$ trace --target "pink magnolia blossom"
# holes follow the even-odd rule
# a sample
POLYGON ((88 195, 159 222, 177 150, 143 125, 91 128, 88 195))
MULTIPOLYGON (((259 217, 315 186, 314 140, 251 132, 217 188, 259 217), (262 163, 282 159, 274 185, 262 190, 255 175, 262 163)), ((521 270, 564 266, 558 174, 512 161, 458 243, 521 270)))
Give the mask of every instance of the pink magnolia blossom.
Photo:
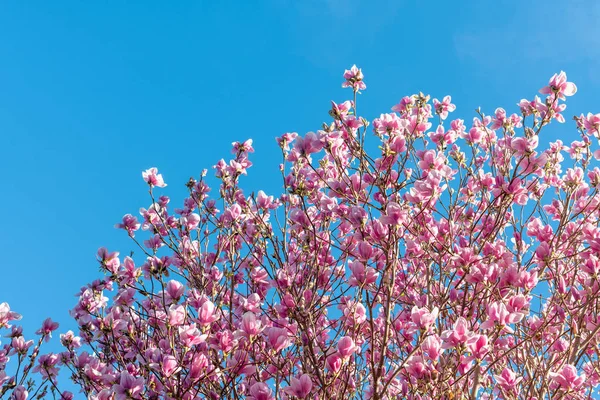
POLYGON ((142 175, 143 179, 147 182, 150 187, 158 187, 163 188, 167 186, 163 179, 162 174, 159 174, 157 168, 153 167, 143 172, 142 175))
POLYGON ((10 311, 10 307, 8 303, 4 302, 5 303, 0 303, 0 328, 10 328, 11 326, 8 322, 21 319, 21 315, 15 312, 10 311))
POLYGON ((510 325, 520 321, 523 317, 523 314, 518 312, 509 312, 507 309, 505 304, 501 302, 495 302, 488 305, 488 319, 479 327, 482 329, 490 329, 496 327, 500 327, 504 331, 508 333, 512 333, 514 332, 510 325))
POLYGON ((345 70, 344 75, 345 82, 342 84, 342 88, 351 87, 355 90, 366 90, 366 85, 363 81, 364 77, 362 71, 354 65, 353 65, 350 70, 345 70))
POLYGON ((352 87, 351 99, 330 104, 329 117, 314 134, 285 133, 277 139, 282 160, 278 167, 283 187, 279 193, 244 189, 243 176, 252 172, 253 141, 233 141, 230 158, 217 161, 211 178, 205 170, 187 182, 185 198, 174 209, 168 196, 155 197, 152 188, 166 186, 156 168, 143 172, 152 204, 140 210, 140 220, 127 213, 119 225, 139 249, 125 258, 102 247, 96 254, 102 276, 79 289, 71 314, 78 328, 60 335, 61 353, 48 353, 44 346, 57 326, 50 318, 43 323, 38 340, 31 340, 22 327, 8 325, 21 317, 0 303, 0 397, 45 396, 37 381, 53 389, 57 398, 71 399, 74 395, 61 389, 70 376, 84 397, 94 400, 139 399, 216 399, 236 397, 254 399, 443 399, 450 398, 515 399, 588 398, 600 386, 600 315, 596 306, 600 297, 600 181, 597 113, 577 116, 571 130, 581 137, 547 142, 546 125, 567 121, 563 101, 577 90, 564 73, 556 74, 543 91, 548 97, 520 101, 514 110, 497 107, 490 116, 480 109, 472 118, 443 122, 455 108, 449 96, 440 101, 422 93, 405 96, 392 110, 370 121, 358 114, 359 91, 365 87, 362 72, 355 67, 345 73, 345 86, 352 87))
POLYGON ((29 393, 24 386, 20 385, 14 389, 10 398, 10 400, 27 400, 29 395, 29 393))
POLYGON ((554 94, 560 99, 565 99, 565 96, 572 96, 577 92, 577 88, 575 84, 571 82, 567 82, 567 76, 565 72, 562 71, 558 74, 554 74, 551 78, 548 85, 540 89, 540 93, 545 94, 554 94))
POLYGON ((586 379, 585 375, 578 375, 578 372, 575 366, 568 364, 563 366, 559 372, 553 373, 549 373, 554 382, 562 389, 567 391, 574 390, 578 390, 585 381, 586 379))
POLYGON ((272 394, 272 390, 268 386, 268 385, 262 382, 255 382, 250 388, 250 396, 247 396, 246 399, 251 400, 270 400, 274 398, 272 394))
POLYGON ((472 337, 472 332, 468 328, 468 324, 465 318, 459 317, 454 324, 452 329, 444 331, 442 334, 442 338, 443 342, 442 348, 447 349, 452 348, 465 343, 472 337))
POLYGON ((198 311, 198 320, 200 324, 204 325, 208 325, 217 320, 218 318, 215 305, 209 300, 205 300, 198 311))
POLYGON ((284 389, 288 394, 297 398, 302 399, 306 398, 310 392, 313 385, 310 375, 306 374, 302 374, 299 378, 293 377, 291 379, 290 386, 284 389))
POLYGON ((451 103, 451 96, 445 96, 441 102, 437 99, 433 99, 434 108, 437 114, 439 114, 441 119, 444 120, 447 118, 449 112, 451 112, 455 111, 456 107, 455 105, 451 103))
POLYGON ((494 375, 494 378, 499 386, 504 390, 511 391, 515 390, 520 381, 524 378, 518 377, 513 371, 505 367, 500 375, 494 375))
POLYGON ((119 383, 113 385, 112 390, 116 396, 116 400, 137 399, 141 399, 144 388, 144 379, 141 377, 136 377, 132 375, 126 371, 120 373, 119 383))
POLYGON ((59 325, 57 322, 53 322, 50 318, 47 318, 43 323, 41 327, 36 332, 36 334, 43 336, 45 341, 49 341, 52 336, 51 333, 57 329, 58 329, 59 325))

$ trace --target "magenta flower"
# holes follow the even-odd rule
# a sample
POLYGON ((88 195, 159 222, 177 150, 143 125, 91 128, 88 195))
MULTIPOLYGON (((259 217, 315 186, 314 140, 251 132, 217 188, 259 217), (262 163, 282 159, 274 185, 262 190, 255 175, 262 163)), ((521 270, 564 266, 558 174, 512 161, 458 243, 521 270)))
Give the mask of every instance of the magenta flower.
POLYGON ((161 370, 163 373, 165 377, 169 377, 174 374, 181 370, 177 361, 174 356, 170 355, 168 355, 163 357, 162 361, 161 370))
POLYGON ((162 175, 158 173, 158 169, 154 167, 142 172, 143 179, 147 182, 150 187, 158 187, 163 188, 167 186, 163 179, 162 175))
POLYGON ((246 399, 251 400, 271 400, 274 398, 272 394, 272 390, 268 386, 268 385, 262 382, 255 382, 250 388, 250 396, 247 396, 246 399))
POLYGON ((33 340, 25 341, 24 337, 23 336, 19 336, 17 337, 13 337, 11 341, 12 348, 8 355, 14 354, 18 354, 23 355, 27 354, 28 350, 33 344, 33 340))
POLYGON ((74 332, 70 330, 63 334, 60 334, 60 340, 62 345, 68 349, 73 349, 81 347, 81 337, 75 336, 74 332))
POLYGON ((54 380, 58 374, 58 368, 56 367, 59 361, 59 354, 48 353, 40 356, 37 361, 38 361, 37 365, 33 368, 32 372, 38 372, 45 378, 54 380))
POLYGON ((469 350, 472 354, 475 359, 482 360, 486 354, 490 351, 490 347, 488 344, 488 337, 485 335, 479 335, 475 334, 467 342, 469 350))
POLYGON ((255 313, 248 311, 242 317, 241 325, 241 329, 246 335, 250 336, 254 336, 262 331, 262 326, 261 321, 257 319, 255 313))
POLYGON ((342 365, 342 359, 339 353, 337 352, 330 355, 326 358, 326 364, 328 369, 334 373, 335 373, 340 370, 340 369, 342 365))
POLYGON ((59 325, 57 322, 53 322, 50 318, 47 318, 43 323, 41 328, 40 329, 36 331, 36 334, 43 336, 45 341, 49 341, 52 336, 51 334, 54 330, 58 329, 59 325))
POLYGON ((426 338, 421 347, 430 360, 437 360, 444 350, 441 348, 442 343, 441 339, 436 335, 431 335, 426 338))
POLYGON ((312 388, 312 380, 309 374, 302 374, 298 379, 294 377, 291 378, 290 386, 285 388, 284 387, 284 391, 290 395, 300 399, 304 399, 310 392, 312 388))

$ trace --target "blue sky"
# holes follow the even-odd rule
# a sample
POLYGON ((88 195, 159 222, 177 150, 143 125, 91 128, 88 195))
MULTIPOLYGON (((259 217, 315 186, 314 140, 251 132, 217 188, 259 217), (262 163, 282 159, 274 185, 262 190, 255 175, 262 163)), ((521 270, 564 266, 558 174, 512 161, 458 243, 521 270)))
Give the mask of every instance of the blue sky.
POLYGON ((187 180, 229 155, 231 141, 253 138, 256 151, 248 178, 244 181, 247 192, 263 189, 271 194, 280 193, 277 166, 281 158, 274 138, 285 132, 307 133, 328 120, 329 100, 344 101, 351 93, 341 89, 343 71, 354 63, 363 69, 368 87, 358 104, 363 116, 372 119, 396 104, 401 97, 420 91, 440 98, 449 93, 458 107, 453 116, 470 121, 479 105, 487 115, 500 105, 513 113, 520 98, 532 98, 553 73, 565 70, 580 91, 567 102, 567 123, 550 129, 548 139, 577 140, 571 117, 585 111, 600 112, 600 3, 593 1, 493 1, 434 2, 353 0, 189 1, 67 1, 39 2, 6 1, 0 2, 0 186, 3 214, 0 226, 0 302, 8 301, 13 309, 23 314, 26 331, 33 332, 48 315, 62 324, 60 331, 76 328, 67 312, 76 302, 74 295, 82 285, 100 276, 94 254, 101 245, 125 255, 135 248, 124 233, 113 228, 123 215, 150 205, 141 171, 156 165, 170 186, 163 190, 178 205, 184 195, 187 180))

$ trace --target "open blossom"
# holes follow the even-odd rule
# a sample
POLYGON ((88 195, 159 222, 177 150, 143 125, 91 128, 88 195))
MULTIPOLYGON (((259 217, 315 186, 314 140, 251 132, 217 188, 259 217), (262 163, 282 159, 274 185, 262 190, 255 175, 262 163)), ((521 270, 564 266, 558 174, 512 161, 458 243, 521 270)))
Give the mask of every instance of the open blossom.
POLYGON ((512 312, 512 313, 508 311, 505 304, 501 302, 495 302, 488 305, 488 318, 485 322, 481 324, 481 329, 488 329, 493 328, 497 326, 502 328, 502 330, 508 333, 512 333, 513 329, 509 325, 519 321, 523 318, 523 314, 518 312, 512 312))
POLYGON ((122 371, 120 375, 119 383, 112 386, 112 390, 116 395, 116 400, 137 399, 142 399, 142 394, 144 390, 144 379, 141 377, 136 377, 132 375, 126 371, 122 371))
POLYGON ((439 309, 435 306, 431 311, 426 308, 418 308, 417 306, 413 306, 411 313, 411 318, 414 323, 420 328, 427 329, 434 324, 437 318, 439 313, 439 309))
POLYGON ((268 339, 269 343, 276 352, 278 352, 288 347, 292 344, 291 341, 291 337, 287 328, 271 327, 268 331, 268 339))
POLYGON ((36 331, 36 334, 43 336, 45 341, 49 341, 52 336, 51 334, 54 330, 58 329, 59 325, 57 322, 53 322, 50 318, 47 318, 43 323, 40 329, 36 331))
POLYGON ((586 117, 581 116, 581 120, 583 120, 583 124, 586 130, 587 130, 587 134, 595 136, 600 138, 600 113, 596 114, 588 113, 586 117))
POLYGON ((43 377, 54 380, 58 374, 58 370, 57 365, 59 361, 59 355, 51 353, 40 356, 37 361, 37 365, 33 368, 33 372, 39 372, 43 377))
POLYGON ((565 96, 572 96, 577 92, 577 88, 575 84, 571 82, 567 82, 567 76, 565 72, 562 71, 558 74, 554 74, 551 78, 548 85, 540 89, 540 93, 545 94, 554 94, 560 99, 565 99, 565 96))
POLYGON ((442 338, 443 342, 442 348, 446 349, 453 348, 459 345, 466 343, 472 336, 472 332, 468 328, 468 324, 465 318, 459 317, 454 324, 452 329, 444 331, 442 334, 442 338))
MULTIPOLYGON (((280 137, 282 192, 246 191, 237 180, 251 167, 252 140, 232 143, 232 159, 218 161, 215 170, 216 190, 211 190, 206 173, 188 182, 184 203, 171 211, 169 197, 151 195, 152 205, 140 211, 143 221, 127 214, 119 225, 141 248, 121 261, 118 253, 101 248, 96 255, 104 276, 79 289, 72 314, 80 330, 59 335, 64 350, 58 354, 39 351, 58 325, 49 319, 43 322, 39 344, 25 338, 21 326, 0 334, 0 396, 24 399, 35 390, 26 384, 29 372, 60 387, 57 377, 72 378, 81 386, 82 395, 93 400, 248 398, 252 400, 295 399, 513 399, 588 398, 600 384, 600 363, 598 359, 600 279, 600 170, 596 165, 600 154, 596 140, 600 116, 578 117, 574 131, 583 138, 546 144, 545 125, 563 120, 564 105, 557 101, 576 92, 563 73, 555 75, 546 89, 548 99, 519 102, 522 117, 498 107, 491 117, 480 112, 470 125, 459 119, 443 122, 455 108, 449 95, 440 101, 421 94, 404 97, 394 111, 374 119, 371 133, 368 121, 357 114, 356 95, 364 85, 362 72, 355 66, 344 75, 355 99, 333 104, 321 130, 301 135, 287 133, 280 137), (133 238, 141 223, 143 239, 133 238)), ((0 330, 19 317, 4 302, 0 306, 0 330)), ((150 187, 165 185, 156 168, 143 174, 150 187)), ((74 397, 63 391, 62 400, 74 397)))
POLYGON ((585 373, 579 377, 576 367, 572 365, 568 364, 564 365, 560 371, 556 373, 549 373, 554 382, 562 389, 567 391, 570 390, 575 390, 579 389, 586 379, 585 373))
POLYGON ((284 391, 290 395, 300 399, 304 399, 310 393, 312 386, 312 381, 310 375, 306 374, 302 374, 299 378, 293 377, 291 379, 290 386, 285 388, 284 391))
POLYGON ((131 214, 127 214, 123 216, 122 222, 115 225, 115 228, 119 229, 123 229, 127 231, 129 234, 133 236, 133 232, 139 230, 141 225, 138 221, 136 217, 131 214))
POLYGON ((505 367, 500 375, 493 375, 497 383, 502 389, 510 391, 514 390, 518 384, 523 378, 518 376, 511 370, 505 367))
POLYGON ((195 324, 190 325, 178 326, 179 336, 181 341, 185 347, 190 348, 195 345, 197 345, 204 342, 208 335, 203 333, 197 328, 195 324))
POLYGON ((436 113, 439 114, 441 119, 444 120, 447 118, 449 112, 455 111, 456 107, 455 105, 451 103, 451 96, 445 96, 441 102, 437 99, 433 99, 434 108, 436 113))
POLYGON ((7 323, 13 320, 19 320, 21 319, 21 315, 15 312, 11 311, 10 312, 10 307, 8 303, 5 302, 0 304, 0 329, 3 328, 9 328, 12 326, 7 323))
POLYGON ((143 179, 147 182, 150 187, 158 187, 163 188, 167 186, 163 179, 162 175, 158 173, 158 169, 154 167, 142 172, 143 179))
POLYGON ((366 89, 366 85, 363 81, 364 77, 362 71, 354 65, 353 65, 351 69, 344 72, 344 77, 345 81, 342 85, 342 88, 351 87, 355 90, 362 90, 366 89))
POLYGON ((272 390, 268 386, 268 385, 262 382, 257 382, 250 387, 250 396, 247 396, 246 399, 251 400, 271 400, 274 398, 272 394, 272 390))

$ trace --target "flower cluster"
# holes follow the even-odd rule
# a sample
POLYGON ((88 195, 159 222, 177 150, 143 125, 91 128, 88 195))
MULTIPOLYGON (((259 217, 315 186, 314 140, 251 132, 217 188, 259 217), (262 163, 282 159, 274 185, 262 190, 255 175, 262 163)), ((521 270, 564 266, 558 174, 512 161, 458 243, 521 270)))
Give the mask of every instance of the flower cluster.
MULTIPOLYGON (((344 87, 352 88, 353 100, 331 105, 331 121, 316 132, 284 134, 277 139, 285 161, 281 168, 285 191, 279 195, 244 192, 240 180, 251 167, 252 140, 233 143, 233 158, 214 165, 218 189, 213 196, 206 171, 186 184, 189 192, 179 208, 170 208, 170 198, 154 193, 167 185, 155 167, 143 172, 153 202, 136 217, 128 213, 117 226, 129 235, 144 256, 135 260, 101 248, 97 259, 106 276, 83 287, 72 313, 81 332, 60 335, 65 352, 37 356, 39 346, 57 326, 45 321, 29 368, 58 391, 57 372, 63 367, 89 399, 363 399, 516 399, 590 399, 600 382, 600 168, 595 166, 592 139, 599 139, 600 113, 575 118, 581 141, 551 143, 544 149, 543 128, 554 121, 564 122, 565 99, 577 90, 562 71, 540 90, 546 99, 520 100, 515 114, 498 107, 491 117, 479 112, 470 124, 461 119, 448 120, 456 108, 449 95, 438 101, 422 93, 402 98, 399 103, 370 122, 356 114, 356 93, 366 88, 362 71, 355 66, 344 73, 344 87)), ((25 399, 32 388, 23 385, 23 375, 8 376, 4 367, 11 355, 23 363, 32 345, 13 327, 10 343, 0 351, 0 394, 11 393, 14 399, 25 399)), ((4 303, 0 307, 0 329, 19 317, 4 303)))

